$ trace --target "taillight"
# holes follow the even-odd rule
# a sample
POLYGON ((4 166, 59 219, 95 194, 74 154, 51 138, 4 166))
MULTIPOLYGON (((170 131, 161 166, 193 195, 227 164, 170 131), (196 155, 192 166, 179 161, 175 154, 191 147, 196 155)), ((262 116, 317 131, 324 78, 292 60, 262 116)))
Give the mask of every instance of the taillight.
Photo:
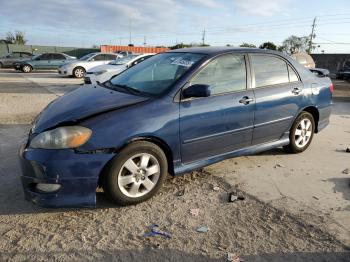
POLYGON ((332 82, 329 87, 331 93, 335 92, 334 91, 334 86, 332 82))

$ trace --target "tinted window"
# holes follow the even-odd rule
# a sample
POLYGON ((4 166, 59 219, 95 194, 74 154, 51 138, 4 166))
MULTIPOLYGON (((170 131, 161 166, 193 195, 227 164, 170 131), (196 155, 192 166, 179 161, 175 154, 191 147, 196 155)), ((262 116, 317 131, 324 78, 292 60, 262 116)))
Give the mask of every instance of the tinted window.
POLYGON ((65 60, 66 59, 64 55, 60 54, 51 54, 51 59, 54 60, 65 60))
POLYGON ((255 75, 255 86, 260 87, 279 84, 288 83, 289 81, 287 66, 286 62, 274 56, 262 55, 255 55, 251 55, 251 60, 255 75))
POLYGON ((31 57, 32 55, 28 53, 21 53, 21 57, 31 57))
POLYGON ((105 55, 103 54, 98 54, 100 55, 95 55, 97 56, 93 57, 93 61, 102 61, 106 60, 105 57, 105 55))
POLYGON ((145 56, 140 58, 133 62, 131 66, 133 66, 143 61, 152 56, 153 55, 148 55, 150 56, 145 56))
POLYGON ((117 56, 112 54, 106 54, 105 56, 105 60, 113 60, 117 59, 117 56))
POLYGON ((295 82, 299 81, 299 79, 295 72, 291 67, 291 66, 288 65, 289 77, 289 81, 291 82, 295 82))
POLYGON ((19 58, 20 57, 20 53, 12 53, 11 56, 13 58, 19 58))
POLYGON ((44 54, 40 56, 40 60, 47 60, 51 59, 51 54, 44 54))
POLYGON ((196 84, 205 84, 210 85, 212 94, 218 94, 236 91, 246 90, 246 69, 244 55, 238 55, 230 54, 221 56, 213 61, 212 61, 191 80, 191 85, 196 84))

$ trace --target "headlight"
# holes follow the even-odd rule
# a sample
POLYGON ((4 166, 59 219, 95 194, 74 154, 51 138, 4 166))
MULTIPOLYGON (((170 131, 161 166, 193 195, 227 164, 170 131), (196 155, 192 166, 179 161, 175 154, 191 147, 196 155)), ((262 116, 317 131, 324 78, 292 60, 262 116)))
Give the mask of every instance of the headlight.
POLYGON ((97 76, 98 75, 99 75, 103 74, 107 72, 107 70, 101 70, 103 71, 99 71, 92 73, 97 76))
POLYGON ((80 146, 86 143, 90 137, 93 132, 89 129, 84 127, 78 126, 67 126, 65 127, 61 127, 48 131, 41 133, 35 137, 33 139, 30 143, 30 148, 54 149, 75 148, 80 146))

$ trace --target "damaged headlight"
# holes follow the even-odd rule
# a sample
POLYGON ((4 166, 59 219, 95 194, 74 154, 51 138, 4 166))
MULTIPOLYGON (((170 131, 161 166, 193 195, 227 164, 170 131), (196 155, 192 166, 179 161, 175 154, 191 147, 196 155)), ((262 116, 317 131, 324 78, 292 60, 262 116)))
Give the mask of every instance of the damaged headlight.
POLYGON ((30 148, 54 149, 75 148, 80 146, 86 143, 91 136, 92 132, 90 129, 84 127, 78 126, 64 126, 66 127, 61 127, 48 131, 41 133, 35 137, 33 139, 30 143, 30 148))

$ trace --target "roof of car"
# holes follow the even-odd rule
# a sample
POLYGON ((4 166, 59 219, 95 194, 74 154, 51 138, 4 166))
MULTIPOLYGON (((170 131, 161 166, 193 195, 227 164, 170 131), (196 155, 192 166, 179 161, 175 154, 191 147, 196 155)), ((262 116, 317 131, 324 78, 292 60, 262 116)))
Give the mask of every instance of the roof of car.
POLYGON ((254 48, 233 47, 232 47, 192 47, 188 48, 177 49, 169 51, 170 52, 183 52, 196 53, 212 55, 230 52, 248 52, 246 51, 257 53, 277 53, 281 54, 282 53, 276 51, 264 49, 254 48))

